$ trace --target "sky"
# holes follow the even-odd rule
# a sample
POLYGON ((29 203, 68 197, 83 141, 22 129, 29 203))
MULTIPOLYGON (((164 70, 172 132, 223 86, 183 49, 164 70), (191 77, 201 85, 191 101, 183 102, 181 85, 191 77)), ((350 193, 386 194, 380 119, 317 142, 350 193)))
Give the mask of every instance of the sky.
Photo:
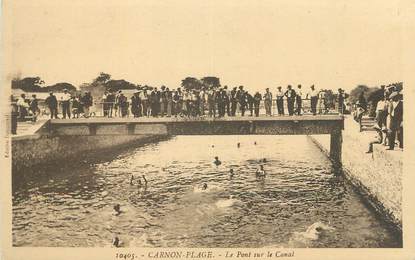
POLYGON ((115 79, 124 79, 136 84, 156 86, 164 85, 174 88, 187 76, 197 77, 216 76, 220 78, 222 85, 235 86, 244 85, 247 89, 257 90, 290 84, 307 86, 314 84, 318 88, 351 89, 360 83, 371 86, 402 81, 402 33, 399 1, 315 0, 311 1, 281 0, 233 1, 159 0, 105 0, 73 1, 53 0, 4 0, 3 7, 6 18, 3 22, 7 48, 6 61, 8 80, 14 77, 40 76, 49 85, 60 82, 68 82, 77 86, 85 82, 90 82, 102 71, 110 74, 115 79))

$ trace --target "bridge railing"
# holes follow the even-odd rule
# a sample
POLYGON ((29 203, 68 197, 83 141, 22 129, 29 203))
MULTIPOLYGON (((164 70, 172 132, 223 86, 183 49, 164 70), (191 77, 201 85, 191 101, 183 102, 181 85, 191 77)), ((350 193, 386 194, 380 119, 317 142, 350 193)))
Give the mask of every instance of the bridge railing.
MULTIPOLYGON (((103 117, 108 115, 104 111, 104 107, 111 112, 113 117, 121 117, 121 110, 118 104, 114 102, 109 102, 95 101, 89 109, 90 115, 97 117, 103 117)), ((333 104, 329 105, 325 104, 322 100, 318 100, 316 110, 317 108, 317 114, 323 115, 326 114, 335 114, 344 113, 343 108, 340 113, 338 107, 338 103, 333 104)), ((311 114, 311 99, 302 99, 301 114, 311 114)), ((40 116, 49 116, 49 110, 46 104, 41 99, 39 102, 40 116)), ((277 116, 278 115, 277 104, 277 99, 272 99, 271 114, 277 116)), ((263 99, 260 103, 260 108, 259 115, 266 115, 265 104, 263 99)), ((126 117, 132 116, 131 107, 130 102, 126 102, 127 109, 126 110, 126 117)), ((288 106, 287 101, 285 98, 283 102, 284 114, 288 116, 288 106)), ((60 101, 58 103, 58 115, 62 115, 62 105, 60 101)), ((240 105, 238 102, 236 114, 238 116, 242 115, 241 114, 240 105)), ((248 116, 250 115, 250 110, 248 104, 245 111, 245 115, 248 116)), ((205 104, 205 114, 207 115, 209 105, 205 104)), ((298 103, 294 102, 294 109, 295 115, 297 110, 297 104, 298 103)), ((73 108, 71 103, 70 106, 70 110, 72 115, 73 108)), ((216 105, 216 112, 218 109, 216 105)))

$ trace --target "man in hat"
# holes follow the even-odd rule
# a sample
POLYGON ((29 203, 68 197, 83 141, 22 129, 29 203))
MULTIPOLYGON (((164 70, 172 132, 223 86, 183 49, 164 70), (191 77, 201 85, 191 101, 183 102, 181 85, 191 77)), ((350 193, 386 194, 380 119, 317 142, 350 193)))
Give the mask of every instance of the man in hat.
POLYGON ((235 86, 230 93, 231 110, 231 116, 235 116, 237 107, 238 100, 237 97, 237 89, 235 86))
POLYGON ((45 99, 45 103, 46 103, 50 111, 51 119, 55 118, 56 119, 58 118, 57 115, 58 112, 57 109, 58 102, 56 96, 52 93, 54 92, 50 92, 48 97, 45 99))
POLYGON ((266 88, 266 93, 264 95, 264 104, 266 112, 267 117, 272 115, 271 111, 272 101, 272 94, 269 90, 269 88, 266 88))
POLYGON ((116 97, 115 96, 114 92, 111 90, 110 90, 106 97, 105 103, 107 104, 107 115, 109 118, 112 117, 113 113, 114 106, 116 97))
POLYGON ((339 88, 338 91, 338 110, 339 114, 343 114, 345 110, 345 106, 344 102, 347 97, 347 96, 341 88, 339 88))
POLYGON ((400 148, 403 148, 403 126, 402 122, 403 118, 403 103, 401 100, 401 95, 397 92, 393 92, 389 97, 390 101, 391 99, 389 112, 391 117, 390 128, 388 132, 388 140, 389 148, 386 149, 389 150, 394 150, 396 136, 398 137, 399 145, 400 148))
POLYGON ((311 111, 313 115, 316 115, 317 111, 317 105, 319 92, 315 89, 314 85, 313 84, 310 88, 309 94, 308 92, 307 95, 307 100, 308 98, 310 99, 311 107, 311 111))
POLYGON ((299 84, 297 88, 296 94, 297 94, 296 98, 296 102, 297 106, 296 111, 298 115, 301 115, 302 107, 302 98, 303 100, 302 86, 299 84))
POLYGON ((284 115, 284 93, 281 86, 278 86, 276 94, 276 102, 278 115, 280 116, 284 115))
POLYGON ((66 118, 67 115, 69 120, 70 116, 71 118, 70 107, 71 95, 69 94, 67 89, 64 89, 63 93, 61 97, 61 101, 62 109, 63 119, 67 119, 66 118))
POLYGON ((289 115, 292 116, 294 113, 294 104, 296 96, 296 92, 292 89, 291 85, 288 85, 287 88, 287 92, 286 90, 285 95, 287 99, 287 106, 289 115))

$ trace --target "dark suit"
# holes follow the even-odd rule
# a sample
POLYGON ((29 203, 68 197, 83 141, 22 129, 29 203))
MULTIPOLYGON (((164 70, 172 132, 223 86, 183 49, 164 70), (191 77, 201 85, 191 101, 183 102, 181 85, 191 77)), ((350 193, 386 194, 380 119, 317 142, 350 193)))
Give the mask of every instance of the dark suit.
POLYGON ((389 135, 389 147, 390 149, 394 149, 396 135, 398 135, 398 139, 400 148, 403 148, 403 129, 402 125, 403 113, 403 105, 402 101, 397 102, 399 103, 393 105, 391 117, 391 124, 390 129, 391 131, 389 135))

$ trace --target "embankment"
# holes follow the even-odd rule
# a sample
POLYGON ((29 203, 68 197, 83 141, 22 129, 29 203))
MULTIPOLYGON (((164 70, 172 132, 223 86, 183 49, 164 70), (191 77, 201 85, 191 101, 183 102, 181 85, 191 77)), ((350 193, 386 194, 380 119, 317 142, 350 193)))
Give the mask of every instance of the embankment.
MULTIPOLYGON (((402 151, 385 151, 384 145, 375 145, 372 153, 367 155, 368 145, 368 133, 360 133, 354 129, 346 128, 343 133, 342 168, 345 176, 352 182, 358 192, 362 194, 366 200, 379 214, 385 221, 392 224, 396 231, 402 234, 402 173, 403 169, 402 160, 402 151)), ((327 156, 329 153, 330 141, 329 136, 323 135, 318 136, 309 136, 327 156)), ((370 132, 369 135, 374 135, 370 132)))
POLYGON ((77 157, 91 153, 95 151, 102 151, 108 149, 118 148, 124 146, 137 146, 161 140, 168 137, 165 135, 121 135, 79 136, 51 136, 39 134, 32 135, 13 137, 12 142, 12 163, 13 171, 17 171, 26 168, 41 164, 46 164, 50 162, 68 161, 72 158, 77 157))

